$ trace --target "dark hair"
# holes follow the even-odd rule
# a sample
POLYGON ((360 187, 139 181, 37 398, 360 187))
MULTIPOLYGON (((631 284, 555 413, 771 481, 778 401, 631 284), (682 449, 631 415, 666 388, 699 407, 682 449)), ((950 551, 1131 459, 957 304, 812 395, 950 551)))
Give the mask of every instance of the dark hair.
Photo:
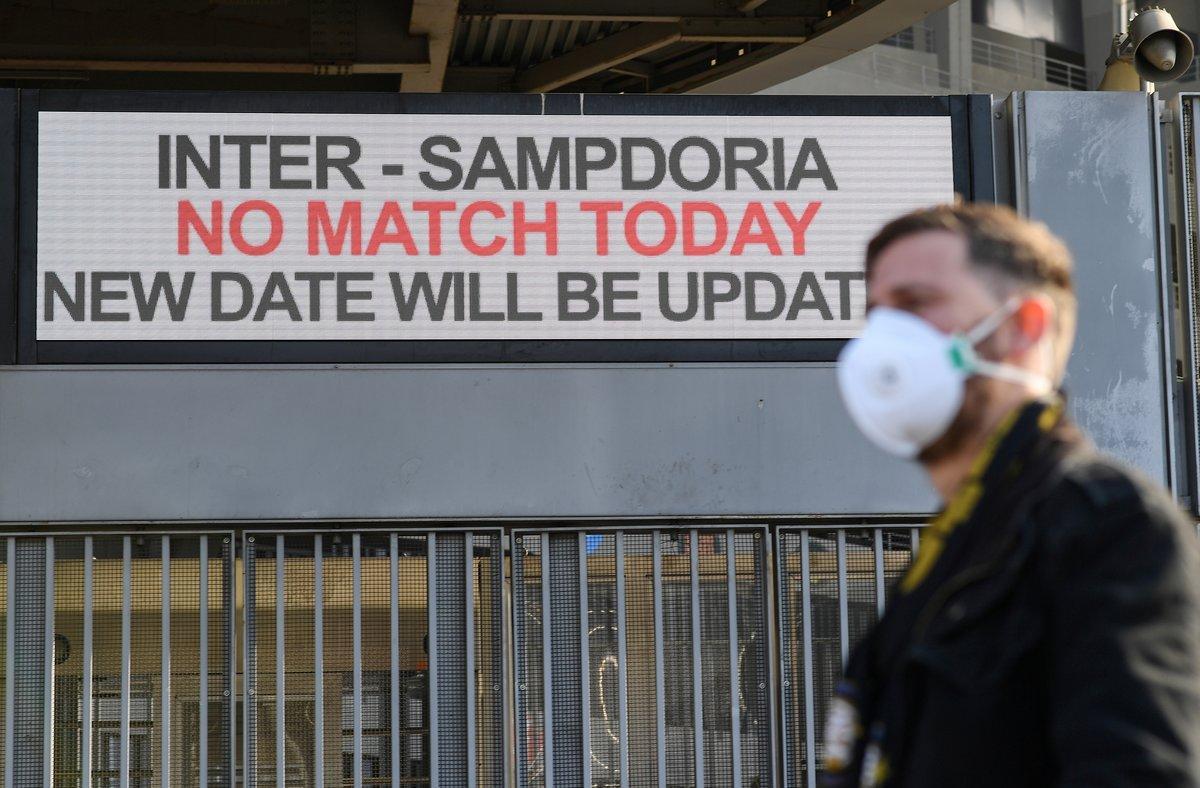
POLYGON ((1018 291, 1040 292, 1048 296, 1055 306, 1055 324, 1056 374, 1061 375, 1073 339, 1076 315, 1076 302, 1072 285, 1072 258, 1064 243, 1050 232, 1044 224, 1027 220, 1008 207, 988 204, 963 204, 941 205, 908 213, 888 223, 868 242, 865 265, 867 281, 871 279, 874 263, 884 249, 903 238, 925 232, 949 232, 966 240, 969 262, 974 270, 997 297, 1004 298, 1018 291))

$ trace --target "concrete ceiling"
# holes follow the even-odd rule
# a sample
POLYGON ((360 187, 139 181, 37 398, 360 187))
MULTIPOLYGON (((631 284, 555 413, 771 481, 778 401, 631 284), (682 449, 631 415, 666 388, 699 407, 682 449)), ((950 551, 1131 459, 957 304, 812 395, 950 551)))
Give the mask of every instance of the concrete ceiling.
POLYGON ((0 84, 152 88, 551 92, 682 92, 689 91, 752 92, 867 46, 910 25, 949 0, 449 0, 4 0, 0 0, 0 84))

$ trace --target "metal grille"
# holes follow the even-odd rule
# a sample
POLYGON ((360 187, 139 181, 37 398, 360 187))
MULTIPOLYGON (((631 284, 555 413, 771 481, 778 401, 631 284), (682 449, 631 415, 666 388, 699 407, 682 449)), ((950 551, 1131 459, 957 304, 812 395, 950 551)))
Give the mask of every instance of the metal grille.
POLYGON ((761 529, 714 529, 583 532, 564 530, 515 534, 513 557, 514 648, 517 655, 518 778, 521 785, 585 786, 766 786, 772 784, 768 609, 764 533, 761 529))
POLYGON ((477 698, 475 706, 476 716, 475 736, 477 741, 478 785, 503 786, 505 765, 504 734, 505 708, 503 686, 503 673, 494 669, 503 664, 504 644, 502 540, 498 532, 473 533, 471 570, 473 574, 474 604, 473 618, 475 625, 474 669, 476 678, 472 685, 477 698))
POLYGON ((103 536, 16 536, 4 538, 0 554, 4 577, 0 620, 4 621, 4 786, 49 785, 88 788, 92 786, 232 786, 230 721, 228 617, 227 579, 233 569, 230 534, 118 535, 103 536))
POLYGON ((917 528, 870 528, 862 529, 786 529, 779 531, 776 554, 780 605, 780 651, 783 698, 785 782, 789 786, 815 786, 824 745, 824 722, 830 699, 851 648, 879 618, 885 605, 887 591, 909 565, 919 541, 917 528))
POLYGON ((311 786, 497 786, 503 784, 502 542, 498 531, 458 532, 339 531, 326 533, 249 533, 245 534, 246 766, 249 784, 311 786))
POLYGON ((1191 448, 1190 508, 1193 513, 1200 513, 1200 439, 1196 438, 1200 428, 1200 318, 1200 300, 1197 296, 1197 290, 1200 286, 1200 251, 1196 239, 1200 229, 1200 197, 1197 193, 1197 185, 1200 180, 1200 157, 1197 151, 1196 118, 1197 98, 1180 98, 1180 119, 1177 143, 1179 167, 1177 176, 1180 180, 1179 222, 1181 226, 1179 237, 1182 261, 1178 269, 1180 303, 1183 333, 1188 351, 1186 359, 1189 369, 1179 371, 1192 382, 1187 392, 1188 419, 1193 439, 1187 442, 1191 448))

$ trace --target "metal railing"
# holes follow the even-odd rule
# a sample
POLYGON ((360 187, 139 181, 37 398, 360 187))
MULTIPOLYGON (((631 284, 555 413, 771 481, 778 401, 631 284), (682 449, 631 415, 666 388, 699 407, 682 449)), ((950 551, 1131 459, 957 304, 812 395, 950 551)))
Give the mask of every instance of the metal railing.
POLYGON ((1088 85, 1087 71, 1083 67, 1060 60, 983 39, 975 38, 972 42, 972 63, 993 68, 1024 77, 1076 90, 1086 90, 1088 85))
POLYGON ((881 44, 898 48, 930 53, 935 52, 936 39, 934 29, 924 24, 916 24, 881 41, 881 44))
POLYGON ((906 59, 889 55, 873 48, 870 52, 869 68, 872 78, 878 81, 920 89, 923 92, 935 93, 949 90, 951 86, 951 76, 949 72, 934 67, 912 62, 906 59))

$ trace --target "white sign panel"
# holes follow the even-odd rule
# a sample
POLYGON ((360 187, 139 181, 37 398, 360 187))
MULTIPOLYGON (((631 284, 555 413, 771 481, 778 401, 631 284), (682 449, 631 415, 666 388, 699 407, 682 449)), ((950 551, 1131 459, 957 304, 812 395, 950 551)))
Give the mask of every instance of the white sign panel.
POLYGON ((41 112, 38 119, 37 340, 783 339, 851 337, 864 317, 863 248, 870 235, 896 214, 953 198, 951 129, 949 117, 812 117, 233 114, 102 112, 41 112))

